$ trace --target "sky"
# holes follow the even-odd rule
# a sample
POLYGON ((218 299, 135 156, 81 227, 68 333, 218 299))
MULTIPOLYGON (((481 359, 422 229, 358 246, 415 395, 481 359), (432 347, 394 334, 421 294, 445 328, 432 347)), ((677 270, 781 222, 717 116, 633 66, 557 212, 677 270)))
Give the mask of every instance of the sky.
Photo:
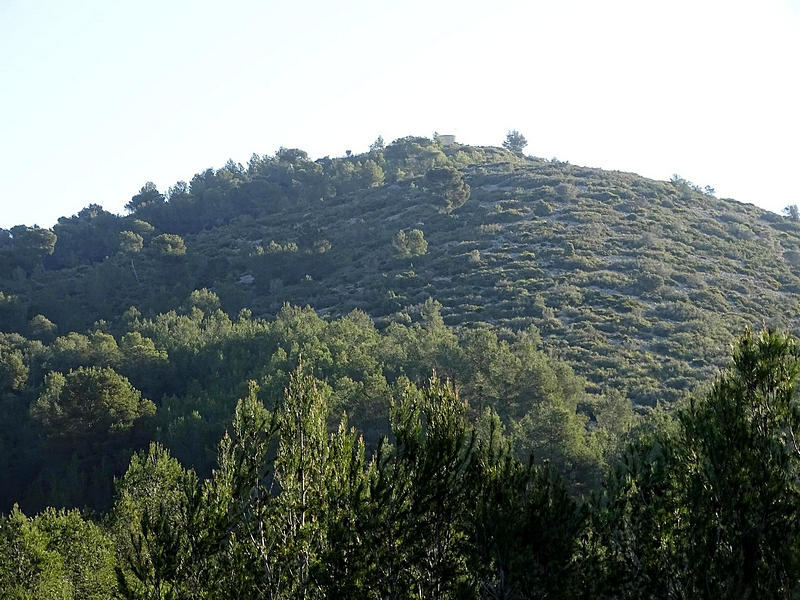
POLYGON ((280 146, 302 148, 313 158, 365 151, 380 134, 387 142, 406 135, 454 134, 461 144, 500 145, 511 128, 526 135, 529 155, 668 179, 675 173, 718 194, 778 212, 800 199, 800 0, 673 0, 666 2, 631 0, 504 0, 304 1, 240 0, 216 1, 0 0, 0 228, 20 224, 48 226, 94 202, 117 214, 147 180, 163 190, 209 167, 221 168, 229 158, 245 164, 252 154, 273 154, 280 146))

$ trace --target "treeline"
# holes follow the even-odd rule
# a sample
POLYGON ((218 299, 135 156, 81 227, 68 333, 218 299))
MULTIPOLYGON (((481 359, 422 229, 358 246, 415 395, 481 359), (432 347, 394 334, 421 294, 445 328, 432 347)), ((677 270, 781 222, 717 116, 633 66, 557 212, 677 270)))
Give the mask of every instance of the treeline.
POLYGON ((52 230, 34 226, 19 225, 7 230, 0 229, 0 255, 3 259, 0 277, 9 277, 17 270, 28 273, 38 266, 54 270, 101 262, 119 252, 122 244, 129 251, 158 234, 183 236, 226 224, 238 217, 270 215, 287 207, 313 207, 321 202, 334 205, 343 199, 383 185, 418 179, 429 193, 429 200, 447 213, 463 204, 469 197, 469 188, 458 169, 497 160, 517 162, 523 159, 498 148, 444 147, 437 140, 421 137, 404 137, 385 146, 380 138, 366 154, 311 160, 304 150, 282 148, 273 155, 253 155, 246 166, 229 160, 223 168, 202 170, 188 182, 180 181, 163 193, 149 181, 126 204, 129 215, 122 218, 93 203, 71 217, 61 217, 52 230))
POLYGON ((272 409, 301 357, 327 396, 331 427, 345 411, 373 449, 387 430, 390 397, 400 397, 408 384, 421 384, 433 371, 455 383, 474 417, 489 409, 502 421, 521 456, 533 452, 539 461, 549 460, 576 491, 595 488, 607 461, 638 417, 625 397, 612 391, 604 395, 586 393, 586 383, 566 363, 545 353, 535 327, 517 332, 480 327, 456 330, 445 325, 436 301, 423 302, 407 323, 395 322, 379 331, 367 315, 359 310, 339 319, 324 320, 311 309, 285 306, 274 320, 255 319, 246 309, 233 320, 221 310, 218 297, 207 289, 193 292, 180 309, 148 318, 130 308, 116 327, 99 321, 91 331, 60 336, 44 330, 39 339, 0 333, 0 468, 6 475, 0 494, 0 510, 7 510, 16 502, 26 511, 38 511, 48 506, 109 508, 113 477, 123 474, 133 450, 158 440, 184 463, 207 475, 214 463, 216 442, 226 429, 237 400, 247 392, 247 380, 257 381, 262 402, 272 409))
POLYGON ((269 410, 259 399, 259 385, 251 383, 218 447, 216 468, 205 478, 184 467, 157 443, 132 458, 127 474, 118 480, 115 505, 99 525, 74 512, 48 510, 30 519, 16 509, 0 522, 0 587, 13 597, 58 598, 429 598, 791 598, 797 594, 800 571, 798 472, 800 453, 795 438, 800 419, 796 396, 800 354, 796 340, 770 331, 746 333, 735 348, 731 365, 706 394, 641 428, 617 456, 596 494, 575 498, 551 466, 518 458, 501 421, 490 410, 474 418, 451 384, 436 377, 420 388, 409 383, 389 408, 390 433, 371 451, 344 416, 333 430, 328 424, 330 391, 301 365, 290 374, 283 399, 269 410))
MULTIPOLYGON (((282 148, 273 155, 253 155, 246 166, 230 161, 222 168, 199 171, 188 183, 181 180, 164 193, 149 181, 127 202, 125 217, 111 213, 92 203, 71 217, 61 217, 51 229, 22 225, 0 230, 0 330, 30 335, 37 327, 30 320, 43 316, 62 331, 81 330, 98 318, 113 320, 131 304, 153 313, 175 306, 190 290, 205 287, 224 287, 228 312, 252 305, 253 296, 280 287, 323 274, 347 265, 347 251, 333 259, 325 255, 331 248, 330 218, 320 216, 346 204, 394 186, 393 195, 430 207, 433 212, 446 214, 464 204, 471 194, 461 170, 494 161, 522 161, 518 156, 499 148, 444 147, 435 139, 405 136, 385 146, 381 138, 365 154, 311 160, 304 150, 282 148), (256 218, 272 224, 281 219, 281 239, 245 240, 256 218), (187 237, 219 230, 221 235, 209 246, 187 251, 187 237), (241 274, 257 273, 257 287, 248 290, 236 283, 241 274), (300 218, 306 211, 315 218, 300 218), (235 222, 234 231, 225 230, 235 222)), ((273 315, 286 298, 282 297, 269 305, 273 315)), ((411 244, 415 255, 424 239, 411 244)), ((394 230, 386 235, 388 249, 394 230)))

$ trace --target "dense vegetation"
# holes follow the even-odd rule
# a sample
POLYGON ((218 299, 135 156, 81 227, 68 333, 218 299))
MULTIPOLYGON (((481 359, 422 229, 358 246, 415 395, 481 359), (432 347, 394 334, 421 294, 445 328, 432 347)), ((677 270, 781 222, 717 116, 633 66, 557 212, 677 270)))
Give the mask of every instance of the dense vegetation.
POLYGON ((285 307, 273 321, 255 319, 245 310, 233 321, 220 308, 215 294, 205 290, 192 293, 181 312, 172 311, 149 319, 129 310, 122 329, 56 337, 49 345, 14 334, 0 336, 4 425, 0 432, 0 468, 11 475, 0 493, 5 508, 17 502, 27 510, 40 510, 49 505, 107 508, 112 498, 112 477, 123 472, 132 450, 152 440, 162 443, 182 462, 206 474, 214 462, 216 443, 230 422, 237 399, 246 393, 249 380, 260 385, 259 396, 268 407, 274 407, 301 356, 328 398, 330 424, 336 423, 345 411, 372 447, 386 431, 391 396, 398 397, 410 383, 422 383, 434 371, 456 382, 475 416, 490 408, 504 421, 519 446, 557 464, 575 487, 591 485, 602 471, 606 456, 635 418, 629 402, 618 393, 603 397, 586 393, 585 383, 566 363, 545 355, 535 327, 501 338, 489 328, 455 332, 444 324, 435 301, 425 302, 415 324, 393 323, 380 333, 366 314, 356 311, 340 319, 325 320, 309 309, 285 307))
POLYGON ((186 469, 157 443, 133 457, 125 475, 117 482, 117 500, 101 527, 73 512, 49 509, 31 519, 16 508, 0 521, 0 588, 14 598, 338 598, 472 598, 607 597, 792 598, 800 582, 800 529, 797 521, 800 411, 795 398, 800 352, 794 339, 766 331, 746 334, 735 349, 731 369, 717 380, 708 395, 680 407, 675 414, 637 432, 593 496, 576 501, 551 467, 518 460, 499 420, 491 411, 470 426, 466 406, 449 384, 435 378, 421 389, 409 384, 389 410, 390 434, 371 452, 344 416, 332 431, 327 424, 329 391, 300 366, 290 375, 284 398, 270 412, 258 399, 259 386, 251 382, 247 396, 237 404, 233 425, 219 443, 217 466, 205 479, 186 469))
POLYGON ((386 146, 379 138, 367 154, 314 161, 293 148, 201 173, 163 193, 148 183, 130 200, 127 216, 112 215, 94 204, 50 229, 21 226, 0 233, 0 513, 0 590, 13 598, 346 598, 685 597, 790 597, 798 592, 797 471, 797 343, 771 329, 739 339, 729 371, 717 378, 731 343, 749 325, 796 329, 800 227, 791 214, 784 218, 711 195, 677 176, 667 183, 522 156, 526 138, 512 131, 502 149, 447 145, 436 139, 404 138, 386 146))
POLYGON ((614 388, 641 405, 671 402, 713 376, 724 363, 727 347, 746 325, 768 325, 793 330, 799 325, 795 295, 800 288, 800 222, 750 206, 716 198, 679 177, 667 182, 525 157, 506 149, 442 145, 426 138, 405 138, 384 146, 380 139, 367 154, 312 161, 300 150, 283 149, 274 156, 254 156, 246 167, 230 161, 224 168, 206 170, 162 193, 149 183, 129 201, 130 216, 118 217, 93 204, 49 230, 21 227, 0 233, 0 329, 31 337, 85 330, 101 319, 113 324, 133 305, 147 317, 176 308, 194 289, 211 288, 231 317, 246 307, 259 317, 273 318, 285 303, 313 306, 319 314, 341 317, 358 308, 371 316, 381 330, 390 322, 406 323, 428 297, 439 301, 447 325, 471 327, 480 323, 518 331, 535 324, 550 352, 564 359, 589 380, 593 392, 614 388))

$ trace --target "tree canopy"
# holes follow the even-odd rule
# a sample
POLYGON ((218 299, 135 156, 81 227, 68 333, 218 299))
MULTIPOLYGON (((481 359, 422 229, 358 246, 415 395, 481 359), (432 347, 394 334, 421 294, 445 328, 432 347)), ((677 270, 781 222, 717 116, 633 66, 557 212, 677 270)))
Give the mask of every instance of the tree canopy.
POLYGON ((47 374, 41 394, 31 406, 31 417, 42 423, 52 436, 60 437, 83 438, 101 436, 130 429, 138 419, 155 414, 155 405, 150 401, 142 398, 140 392, 133 387, 127 379, 108 367, 80 367, 64 375, 54 371, 47 374))
POLYGON ((521 154, 528 144, 527 140, 521 133, 516 130, 512 130, 508 132, 505 140, 502 145, 509 151, 521 154))

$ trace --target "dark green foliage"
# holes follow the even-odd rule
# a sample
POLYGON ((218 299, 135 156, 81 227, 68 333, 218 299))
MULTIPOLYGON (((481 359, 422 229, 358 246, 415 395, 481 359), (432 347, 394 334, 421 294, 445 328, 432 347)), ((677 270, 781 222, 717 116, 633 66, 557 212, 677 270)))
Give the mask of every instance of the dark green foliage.
POLYGON ((128 255, 132 255, 140 252, 143 247, 143 237, 140 235, 131 231, 122 231, 119 235, 119 248, 121 253, 128 255))
POLYGON ((60 599, 104 600, 113 596, 117 588, 114 573, 115 556, 112 541, 100 526, 90 521, 85 521, 77 511, 58 511, 49 509, 33 518, 27 517, 15 506, 8 516, 0 516, 0 590, 3 598, 39 600, 60 599))
POLYGON ((141 418, 151 416, 155 413, 155 406, 148 400, 142 399, 139 391, 132 387, 129 381, 109 368, 81 367, 65 375, 55 371, 48 373, 42 392, 31 407, 31 416, 45 427, 51 436, 69 438, 90 438, 128 430, 141 418))
POLYGON ((117 252, 120 231, 123 227, 121 218, 105 210, 99 205, 91 204, 72 217, 62 217, 52 229, 58 240, 51 256, 46 259, 45 266, 57 269, 75 267, 82 264, 92 264, 101 262, 117 252))
POLYGON ((423 390, 409 388, 391 411, 392 446, 382 442, 371 461, 366 461, 363 443, 343 423, 332 433, 326 432, 326 402, 315 381, 298 369, 291 377, 284 399, 272 415, 255 399, 256 387, 238 406, 232 434, 221 442, 218 469, 204 483, 184 472, 158 447, 135 459, 123 481, 115 515, 118 531, 131 531, 131 542, 121 545, 125 563, 118 570, 121 591, 127 598, 168 597, 224 598, 235 588, 238 598, 350 598, 354 597, 419 598, 483 597, 499 590, 508 598, 571 590, 576 577, 568 573, 582 521, 581 513, 547 468, 524 467, 494 435, 487 445, 479 444, 465 418, 466 407, 449 385, 433 378, 423 390))
POLYGON ((584 511, 569 495, 549 467, 535 467, 531 461, 525 463, 516 459, 491 416, 490 427, 485 438, 480 441, 473 466, 474 478, 475 512, 466 527, 472 548, 470 571, 480 598, 578 597, 580 579, 576 557, 580 536, 583 532, 584 511))
POLYGON ((516 130, 512 130, 508 132, 505 140, 502 145, 508 150, 515 153, 521 154, 524 149, 528 144, 527 140, 521 133, 516 130))
POLYGON ((10 233, 12 237, 11 244, 7 245, 2 255, 7 268, 15 266, 29 273, 37 266, 41 266, 44 258, 52 254, 55 248, 57 237, 53 231, 36 226, 30 227, 19 225, 11 228, 10 233))
POLYGON ((309 304, 335 318, 360 308, 372 316, 381 329, 400 315, 413 313, 428 296, 440 301, 447 324, 469 327, 477 321, 518 332, 533 323, 541 331, 545 348, 567 360, 598 391, 613 387, 644 407, 677 400, 724 365, 724 348, 744 326, 766 323, 791 329, 799 324, 794 295, 800 288, 797 270, 800 231, 793 222, 749 206, 711 197, 680 177, 671 183, 521 156, 499 148, 443 146, 428 138, 403 138, 362 155, 312 160, 300 150, 284 149, 272 156, 254 156, 247 166, 231 163, 196 174, 190 184, 177 182, 164 200, 151 185, 143 192, 148 198, 128 217, 116 217, 93 205, 59 223, 54 253, 40 262, 17 252, 8 231, 0 243, 0 323, 2 330, 30 334, 26 324, 37 314, 45 315, 61 332, 84 331, 100 318, 118 328, 121 314, 132 305, 149 317, 176 308, 194 289, 211 288, 230 317, 246 307, 259 317, 274 317, 284 303, 309 304), (392 241, 397 232, 423 231, 428 253, 411 268, 406 261, 393 261, 392 241), (142 236, 143 250, 131 256, 120 251, 120 234, 127 231, 142 236), (695 311, 690 320, 677 319, 672 307, 690 305, 695 311), (467 185, 472 199, 447 215, 462 198, 467 185), (462 197, 448 204, 447 195, 454 190, 462 197), (686 338, 697 339, 689 353, 686 338))
POLYGON ((151 245, 155 250, 159 256, 174 257, 182 256, 186 254, 186 247, 184 241, 180 236, 173 234, 162 234, 157 236, 151 241, 151 245))
MULTIPOLYGON (((345 409, 373 448, 386 430, 390 394, 402 392, 409 380, 421 384, 433 369, 452 378, 475 414, 492 405, 512 431, 519 453, 535 452, 537 462, 551 460, 576 489, 594 485, 603 457, 613 423, 588 432, 581 405, 601 405, 601 397, 586 393, 586 382, 540 348, 541 339, 534 327, 502 340, 490 329, 455 331, 445 325, 438 302, 427 299, 407 321, 399 319, 380 332, 366 314, 357 310, 342 319, 324 320, 310 310, 286 306, 273 322, 255 319, 245 310, 235 322, 220 310, 219 296, 205 289, 190 293, 181 313, 171 312, 145 320, 135 308, 125 312, 126 326, 114 335, 97 330, 85 334, 70 333, 45 346, 11 335, 1 354, 7 375, 5 386, 21 397, 14 406, 37 418, 21 427, 28 430, 38 421, 50 435, 25 448, 31 461, 42 461, 57 443, 59 456, 84 476, 99 465, 80 462, 91 455, 84 443, 129 450, 153 438, 167 445, 180 460, 206 474, 214 460, 214 443, 224 431, 244 381, 252 379, 260 383, 262 398, 277 398, 287 384, 289 372, 302 354, 329 397, 329 421, 334 423, 345 409), (139 397, 137 389, 160 406, 154 417, 131 419, 127 398, 139 397), (109 385, 79 386, 76 380, 89 374, 103 374, 109 385), (88 387, 105 389, 109 395, 91 393, 88 387), (75 389, 67 393, 67 380, 75 382, 75 389)), ((15 500, 31 511, 44 506, 15 494, 2 499, 9 507, 15 500)), ((46 470, 56 472, 59 463, 48 460, 46 470)), ((118 473, 119 462, 102 467, 118 473)), ((8 432, 21 429, 12 418, 8 432)), ((37 471, 30 463, 23 468, 37 471)))
MULTIPOLYGON (((8 231, 0 243, 0 317, 0 329, 29 335, 28 322, 37 314, 45 315, 61 332, 84 331, 101 318, 118 328, 121 314, 133 305, 148 317, 174 309, 195 289, 211 288, 230 317, 246 307, 259 317, 274 317, 284 303, 309 304, 335 318, 356 309, 367 311, 381 329, 403 314, 412 314, 428 296, 440 301, 447 324, 469 327, 477 321, 518 332, 533 323, 541 332, 545 349, 566 359, 598 391, 613 387, 644 407, 677 400, 724 365, 724 348, 743 327, 763 322, 792 329, 798 324, 794 295, 800 288, 797 271, 800 231, 792 222, 749 206, 710 197, 681 179, 668 183, 516 155, 503 149, 441 145, 428 138, 404 138, 362 155, 311 160, 302 151, 285 149, 272 156, 254 156, 246 167, 233 163, 199 173, 189 184, 177 182, 163 201, 157 189, 144 190, 149 199, 127 217, 116 217, 94 205, 59 223, 54 253, 41 261, 16 250, 8 231), (392 259, 394 235, 423 229, 428 252, 413 265, 392 259), (142 236, 143 251, 130 255, 120 251, 120 236, 124 231, 142 236), (690 320, 678 318, 673 307, 691 305, 694 312, 690 320), (462 198, 468 185, 471 200, 447 214, 462 198), (689 353, 686 338, 697 340, 689 353)), ((128 252, 139 246, 133 236, 128 252)))
POLYGON ((43 315, 37 313, 31 320, 29 324, 30 335, 34 338, 46 342, 52 342, 56 336, 57 330, 57 326, 43 315))
POLYGON ((376 565, 375 579, 370 587, 377 587, 382 597, 449 597, 455 592, 466 575, 464 548, 467 542, 463 529, 469 518, 469 488, 468 474, 472 459, 474 440, 464 418, 466 407, 447 384, 433 378, 427 387, 420 391, 408 389, 392 411, 392 432, 396 446, 393 452, 379 448, 377 458, 377 478, 369 491, 375 505, 370 530, 365 533, 367 546, 374 548, 372 559, 376 565))
POLYGON ((443 165, 447 163, 447 157, 435 141, 427 138, 410 136, 395 140, 384 149, 383 156, 386 163, 390 180, 396 181, 411 177, 418 177, 426 174, 429 169, 443 165))
POLYGON ((798 590, 796 405, 793 397, 797 366, 795 341, 773 333, 748 334, 736 348, 733 368, 704 396, 692 392, 715 373, 734 334, 753 321, 796 328, 800 229, 790 220, 712 196, 679 177, 668 183, 520 156, 520 150, 447 146, 426 138, 403 138, 366 154, 314 161, 297 148, 202 172, 163 195, 147 184, 122 218, 92 205, 48 230, 21 227, 0 234, 0 451, 2 534, 0 588, 24 597, 68 597, 97 572, 108 583, 107 545, 73 513, 50 510, 30 519, 11 507, 17 502, 32 515, 48 506, 110 509, 113 477, 122 477, 107 526, 116 547, 117 593, 128 598, 433 597, 793 597, 798 590))
POLYGON ((59 553, 49 548, 49 541, 46 535, 33 525, 30 520, 15 506, 10 515, 0 517, 0 586, 6 597, 22 600, 38 600, 65 599, 71 597, 70 583, 67 576, 63 558, 59 553))
POLYGON ((57 237, 52 231, 34 226, 35 227, 16 226, 11 229, 11 233, 13 237, 13 247, 24 255, 28 254, 34 257, 42 257, 53 253, 57 237))
POLYGON ((396 255, 401 258, 409 258, 423 255, 427 253, 428 245, 421 230, 417 229, 413 229, 409 232, 399 231, 395 235, 392 241, 392 246, 396 255))
POLYGON ((795 394, 800 373, 800 351, 795 340, 772 332, 763 331, 759 334, 748 332, 735 348, 730 372, 718 380, 704 402, 693 401, 679 416, 689 451, 682 458, 687 469, 688 523, 693 541, 688 558, 694 569, 693 585, 707 594, 712 590, 725 597, 784 597, 796 592, 800 573, 800 526, 797 520, 797 510, 800 504, 797 476, 800 471, 800 449, 796 438, 800 424, 800 411, 795 394))
POLYGON ((452 167, 442 167, 429 169, 425 175, 425 188, 437 198, 437 204, 441 212, 448 213, 462 206, 470 198, 470 186, 464 181, 462 176, 458 170, 452 167))
POLYGON ((13 390, 20 390, 24 386, 28 379, 29 370, 24 361, 22 353, 18 350, 5 346, 0 346, 0 392, 4 393, 13 390))
POLYGON ((144 208, 162 204, 165 200, 164 195, 160 193, 155 185, 151 182, 147 182, 141 189, 138 194, 134 195, 130 201, 126 204, 125 208, 131 212, 137 212, 144 208))
MULTIPOLYGON (((638 428, 634 440, 621 452, 601 491, 583 499, 571 495, 552 466, 518 459, 498 415, 489 408, 471 425, 468 406, 448 383, 434 377, 420 389, 408 383, 389 411, 389 437, 370 450, 344 418, 329 426, 331 389, 300 366, 289 374, 287 388, 271 412, 261 403, 255 382, 236 407, 234 422, 219 444, 217 466, 206 478, 184 468, 159 444, 133 457, 127 472, 117 483, 117 498, 104 529, 73 512, 49 509, 29 519, 16 507, 0 519, 0 589, 11 598, 199 598, 508 598, 632 598, 793 598, 797 592, 800 534, 795 518, 800 501, 797 488, 798 450, 795 440, 800 414, 795 396, 800 354, 795 339, 766 330, 759 334, 747 333, 735 347, 732 368, 719 378, 705 397, 682 404, 675 418, 659 415, 638 428)), ((620 412, 612 398, 592 408, 598 422, 620 412)), ((528 332, 528 344, 538 344, 536 332, 528 332)))
POLYGON ((21 329, 21 322, 25 319, 26 308, 22 303, 17 295, 10 294, 6 294, 0 291, 0 325, 3 331, 13 332, 21 329))
POLYGON ((693 399, 678 411, 677 420, 646 434, 628 448, 610 476, 603 495, 596 504, 591 544, 597 571, 591 575, 598 589, 618 589, 621 597, 639 598, 662 595, 666 589, 674 597, 728 598, 794 598, 800 578, 800 531, 796 517, 800 501, 797 484, 800 458, 795 440, 800 414, 795 395, 800 357, 795 339, 766 330, 758 334, 747 332, 734 349, 732 368, 718 379, 704 399, 693 399))

